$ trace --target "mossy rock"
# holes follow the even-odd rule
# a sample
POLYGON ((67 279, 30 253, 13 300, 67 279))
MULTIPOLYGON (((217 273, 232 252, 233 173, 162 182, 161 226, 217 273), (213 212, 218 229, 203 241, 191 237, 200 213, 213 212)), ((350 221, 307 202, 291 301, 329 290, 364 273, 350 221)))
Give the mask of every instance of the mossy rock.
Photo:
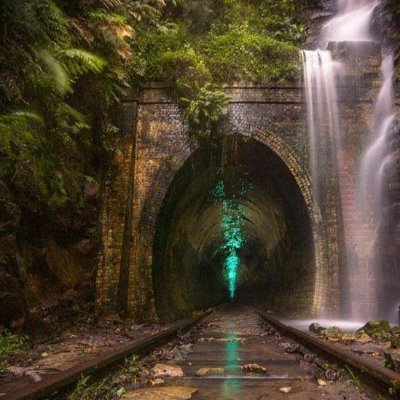
POLYGON ((358 330, 357 333, 361 333, 364 332, 371 336, 381 339, 390 339, 391 335, 391 327, 388 321, 384 320, 373 320, 375 321, 370 321, 366 323, 363 327, 358 330))
POLYGON ((310 325, 309 326, 309 331, 318 335, 321 335, 326 329, 327 328, 323 327, 319 324, 315 322, 310 325))
POLYGON ((397 348, 395 349, 400 349, 400 327, 393 327, 391 332, 392 334, 391 339, 391 343, 392 347, 397 348))
POLYGON ((322 333, 325 338, 330 339, 339 339, 343 337, 345 333, 346 332, 342 331, 339 327, 335 327, 335 326, 324 330, 322 333))
POLYGON ((385 351, 383 361, 382 363, 384 367, 392 370, 398 372, 400 371, 400 352, 397 350, 394 351, 386 352, 385 351))

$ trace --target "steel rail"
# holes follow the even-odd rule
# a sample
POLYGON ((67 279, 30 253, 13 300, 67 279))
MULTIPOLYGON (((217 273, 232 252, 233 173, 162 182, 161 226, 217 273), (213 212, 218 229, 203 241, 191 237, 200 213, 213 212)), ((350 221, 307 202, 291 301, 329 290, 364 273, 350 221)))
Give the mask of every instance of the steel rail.
POLYGON ((46 377, 41 381, 29 384, 17 390, 7 393, 5 398, 8 400, 36 400, 41 399, 46 396, 50 396, 56 392, 65 390, 80 379, 83 376, 98 374, 108 368, 112 368, 129 356, 135 354, 147 354, 157 346, 161 346, 167 343, 177 336, 181 332, 186 332, 198 324, 213 312, 209 310, 193 318, 180 321, 176 323, 166 330, 129 343, 116 349, 99 354, 95 359, 84 362, 59 373, 46 377))
POLYGON ((256 313, 283 335, 306 347, 307 349, 320 355, 324 358, 341 366, 349 368, 353 373, 356 372, 361 379, 372 385, 377 389, 388 395, 390 389, 400 394, 400 373, 391 370, 380 366, 365 357, 359 356, 337 346, 315 337, 305 332, 286 325, 277 319, 265 312, 255 309, 256 313))

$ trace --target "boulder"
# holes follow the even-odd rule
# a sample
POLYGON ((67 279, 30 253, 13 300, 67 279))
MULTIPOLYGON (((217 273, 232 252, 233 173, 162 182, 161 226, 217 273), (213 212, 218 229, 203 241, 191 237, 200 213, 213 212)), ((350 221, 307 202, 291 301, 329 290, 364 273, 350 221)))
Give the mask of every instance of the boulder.
POLYGON ((310 325, 309 326, 309 331, 316 334, 320 335, 326 328, 323 327, 319 324, 315 322, 310 325))
POLYGON ((171 365, 158 363, 155 366, 151 371, 155 377, 181 377, 183 376, 183 372, 182 368, 176 365, 171 365))
POLYGON ((383 366, 386 368, 393 370, 397 372, 400 371, 400 351, 397 350, 395 351, 384 352, 383 366))
POLYGON ((371 336, 364 332, 360 332, 355 335, 355 339, 357 342, 365 344, 368 343, 372 342, 374 340, 371 337, 371 336))
POLYGON ((370 321, 366 323, 363 327, 358 330, 357 333, 365 333, 369 335, 370 336, 375 337, 381 339, 390 339, 391 335, 391 327, 388 321, 384 320, 373 320, 375 321, 370 321))
POLYGON ((393 327, 391 332, 392 334, 391 339, 391 343, 392 347, 397 348, 395 349, 400 349, 400 327, 393 327))
POLYGON ((329 340, 336 339, 340 339, 344 336, 345 332, 343 331, 338 327, 332 326, 334 327, 331 327, 326 329, 322 332, 323 336, 329 340))

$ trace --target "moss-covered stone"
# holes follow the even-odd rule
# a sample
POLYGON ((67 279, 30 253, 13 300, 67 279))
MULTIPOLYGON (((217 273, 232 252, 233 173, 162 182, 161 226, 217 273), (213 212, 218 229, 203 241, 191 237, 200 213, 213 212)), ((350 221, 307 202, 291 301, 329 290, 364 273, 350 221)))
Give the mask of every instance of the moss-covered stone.
POLYGON ((322 335, 329 340, 341 339, 345 333, 345 332, 338 327, 334 327, 336 326, 325 329, 322 333, 322 335))
POLYGON ((391 327, 388 321, 384 320, 373 320, 375 321, 370 321, 366 323, 363 327, 358 330, 357 333, 361 333, 364 332, 371 336, 376 337, 382 339, 389 339, 391 336, 391 327))
POLYGON ((315 322, 309 326, 309 331, 311 332, 319 335, 323 333, 326 329, 327 328, 323 327, 319 324, 315 322))

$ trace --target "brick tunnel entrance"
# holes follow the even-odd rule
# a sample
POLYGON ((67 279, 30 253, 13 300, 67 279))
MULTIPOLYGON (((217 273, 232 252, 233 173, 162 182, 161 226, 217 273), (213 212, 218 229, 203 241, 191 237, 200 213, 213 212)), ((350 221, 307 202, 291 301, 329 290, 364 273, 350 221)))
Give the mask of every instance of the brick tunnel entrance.
POLYGON ((303 196, 294 178, 282 160, 265 145, 253 139, 232 136, 213 147, 199 147, 176 174, 165 197, 157 220, 153 251, 153 286, 157 313, 160 319, 174 319, 186 316, 194 310, 216 305, 229 300, 231 294, 226 260, 231 252, 229 241, 237 241, 238 234, 242 239, 235 251, 238 257, 237 274, 234 297, 237 302, 252 300, 267 303, 277 311, 306 313, 312 308, 315 279, 315 267, 313 237, 309 215, 303 196))

